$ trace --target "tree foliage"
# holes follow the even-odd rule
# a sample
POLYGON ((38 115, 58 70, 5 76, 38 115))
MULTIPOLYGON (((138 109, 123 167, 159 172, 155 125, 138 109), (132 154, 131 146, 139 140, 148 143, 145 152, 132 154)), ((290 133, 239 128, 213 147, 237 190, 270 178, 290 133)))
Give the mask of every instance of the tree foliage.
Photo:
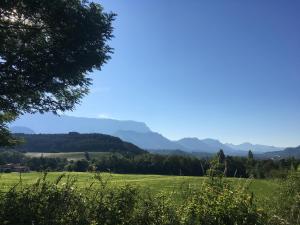
POLYGON ((248 153, 248 160, 253 160, 254 156, 251 150, 249 150, 248 153))
MULTIPOLYGON (((116 14, 103 12, 101 5, 79 0, 1 0, 0 5, 0 118, 7 113, 18 115, 27 112, 45 112, 50 111, 56 113, 60 111, 72 110, 84 95, 88 93, 88 89, 91 83, 91 79, 87 77, 87 73, 97 69, 101 69, 102 65, 107 62, 113 49, 107 45, 112 36, 112 23, 116 14)), ((4 138, 7 128, 1 127, 1 133, 4 138)), ((0 144, 7 144, 4 139, 0 144)), ((5 123, 0 120, 1 124, 5 123)))
POLYGON ((220 163, 224 163, 225 161, 225 155, 223 150, 221 148, 217 154, 218 162, 220 163))
POLYGON ((103 154, 94 155, 89 153, 90 159, 86 161, 86 153, 82 153, 82 158, 79 162, 72 158, 68 159, 57 156, 47 157, 29 157, 19 152, 11 151, 0 152, 0 165, 11 163, 18 163, 22 165, 27 166, 34 171, 93 171, 108 172, 134 174, 155 174, 170 175, 193 176, 206 176, 204 175, 223 177, 239 177, 246 178, 250 177, 259 178, 281 178, 285 179, 291 171, 300 166, 300 160, 295 158, 276 160, 254 160, 249 164, 248 158, 226 156, 225 163, 217 163, 216 158, 208 159, 199 159, 194 157, 173 155, 163 155, 144 153, 146 154, 122 154, 122 151, 118 152, 110 152, 103 154))
POLYGON ((281 223, 285 225, 292 224, 300 224, 300 173, 292 170, 286 178, 281 181, 281 184, 277 194, 272 200, 277 204, 274 204, 274 202, 269 202, 270 206, 270 211, 281 218, 282 218, 283 223, 281 223))
POLYGON ((15 119, 15 117, 13 114, 7 113, 1 113, 1 109, 0 112, 0 146, 13 146, 20 142, 16 139, 11 137, 11 135, 8 129, 7 124, 15 119))

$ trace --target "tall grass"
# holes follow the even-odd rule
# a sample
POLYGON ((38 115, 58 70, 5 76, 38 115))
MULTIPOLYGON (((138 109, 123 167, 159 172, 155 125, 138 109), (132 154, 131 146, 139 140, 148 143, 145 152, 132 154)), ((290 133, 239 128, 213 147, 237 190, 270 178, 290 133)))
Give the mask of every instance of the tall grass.
POLYGON ((281 180, 281 184, 276 194, 267 204, 267 210, 273 215, 272 218, 280 222, 277 224, 290 225, 300 225, 300 172, 294 172, 291 172, 287 178, 281 180))

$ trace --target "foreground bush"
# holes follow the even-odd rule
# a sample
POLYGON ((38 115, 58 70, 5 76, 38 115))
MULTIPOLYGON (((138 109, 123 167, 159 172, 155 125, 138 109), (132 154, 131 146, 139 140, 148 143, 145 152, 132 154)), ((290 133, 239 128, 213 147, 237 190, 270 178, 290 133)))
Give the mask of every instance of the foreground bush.
POLYGON ((282 179, 280 187, 277 194, 274 197, 269 203, 268 210, 273 214, 272 219, 274 225, 300 225, 300 172, 291 172, 286 179, 282 179))
POLYGON ((208 183, 204 184, 201 190, 194 191, 187 200, 186 205, 182 210, 181 218, 182 224, 220 225, 261 225, 265 224, 265 215, 259 210, 253 202, 253 196, 247 193, 246 188, 241 186, 233 187, 222 180, 213 180, 208 183))
POLYGON ((7 192, 0 194, 0 224, 3 225, 269 225, 280 224, 285 219, 278 215, 277 217, 269 216, 263 209, 258 209, 254 202, 253 196, 248 192, 246 187, 236 185, 232 186, 221 178, 211 178, 206 180, 202 185, 195 189, 183 188, 181 196, 174 199, 172 194, 161 194, 154 196, 142 192, 137 188, 130 186, 114 187, 103 180, 101 176, 97 175, 95 183, 86 189, 80 189, 76 187, 76 182, 68 177, 63 179, 60 177, 54 182, 47 182, 46 176, 37 181, 34 185, 24 186, 21 182, 7 192))
POLYGON ((74 187, 74 183, 72 180, 68 179, 66 183, 58 185, 61 178, 60 176, 55 183, 50 183, 46 182, 45 177, 37 181, 34 185, 25 187, 20 184, 14 187, 6 193, 2 193, 0 200, 0 217, 1 225, 42 225, 59 225, 57 224, 66 225, 73 225, 80 224, 82 225, 89 224, 88 217, 84 202, 85 202, 84 196, 80 195, 78 191, 74 187))

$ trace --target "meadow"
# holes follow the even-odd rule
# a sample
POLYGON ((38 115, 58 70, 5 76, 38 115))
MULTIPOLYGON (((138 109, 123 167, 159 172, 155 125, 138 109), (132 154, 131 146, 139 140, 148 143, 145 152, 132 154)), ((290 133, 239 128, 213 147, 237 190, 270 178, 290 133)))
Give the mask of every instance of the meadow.
MULTIPOLYGON (((163 192, 168 193, 178 193, 187 187, 191 189, 196 189, 200 188, 204 180, 209 178, 203 177, 181 176, 151 175, 123 174, 101 173, 101 176, 105 182, 113 187, 116 186, 120 187, 128 184, 137 187, 145 192, 156 194, 163 192)), ((276 180, 258 179, 230 178, 226 178, 226 181, 234 183, 233 185, 248 186, 249 192, 253 192, 256 197, 261 200, 272 197, 280 185, 276 180)), ((4 173, 0 175, 0 188, 2 191, 6 191, 10 188, 19 183, 21 178, 22 184, 34 184, 39 178, 43 177, 44 174, 40 172, 31 172, 29 173, 4 173)), ((80 188, 87 187, 93 183, 97 186, 97 181, 95 179, 95 173, 83 172, 49 172, 46 179, 52 182, 56 180, 60 176, 65 173, 65 176, 62 181, 70 177, 76 180, 76 185, 80 188)))
MULTIPOLYGON (((118 225, 158 225, 254 225, 300 225, 300 213, 298 205, 300 201, 299 188, 299 174, 294 170, 289 172, 285 178, 274 177, 261 179, 255 178, 245 178, 234 176, 224 176, 220 162, 212 159, 211 163, 212 167, 206 170, 206 176, 159 175, 154 173, 142 173, 147 166, 159 161, 160 157, 149 155, 140 156, 144 161, 133 160, 136 164, 135 170, 130 173, 125 172, 118 172, 116 165, 120 165, 124 168, 128 167, 128 159, 121 156, 101 152, 97 153, 70 152, 68 153, 26 153, 26 157, 20 153, 2 154, 2 159, 23 159, 28 165, 32 171, 28 173, 0 173, 0 221, 5 220, 7 225, 24 224, 45 224, 45 218, 53 225, 93 225, 97 224, 118 225), (85 161, 84 172, 79 172, 79 166, 85 161), (98 171, 105 171, 112 166, 112 172, 94 172, 98 171), (57 168, 68 169, 63 172, 57 172, 57 168), (94 161, 86 161, 87 157, 94 161), (50 172, 35 172, 37 171, 52 171, 50 172)), ((170 157, 163 159, 164 164, 153 164, 162 169, 173 169, 172 165, 177 165, 180 169, 184 165, 192 165, 192 161, 180 161, 183 157, 170 157), (181 162, 178 166, 175 162, 181 162)), ((228 168, 232 172, 233 161, 228 158, 230 162, 228 168)), ((168 170, 168 174, 176 174, 178 167, 174 170, 168 170)), ((248 165, 246 160, 244 165, 248 165)), ((167 172, 163 170, 157 172, 167 172)))
POLYGON ((2 173, 0 177, 0 220, 5 220, 7 225, 24 224, 45 224, 45 219, 56 225, 93 225, 97 224, 118 225, 149 225, 235 225, 300 225, 300 216, 299 173, 293 173, 287 180, 262 179, 228 178, 213 176, 206 177, 188 176, 144 175, 84 172, 51 172, 47 173, 31 172, 29 173, 2 173))

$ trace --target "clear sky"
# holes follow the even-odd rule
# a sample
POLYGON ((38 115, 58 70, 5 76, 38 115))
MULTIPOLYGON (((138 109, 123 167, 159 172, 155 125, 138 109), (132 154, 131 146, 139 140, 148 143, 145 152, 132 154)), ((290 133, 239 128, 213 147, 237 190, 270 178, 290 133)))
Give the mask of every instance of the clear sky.
POLYGON ((95 80, 90 94, 82 100, 82 104, 73 112, 66 114, 90 117, 106 117, 124 120, 144 121, 151 129, 171 139, 178 139, 183 137, 216 138, 224 142, 239 143, 248 142, 281 146, 295 146, 300 145, 300 0, 253 0, 249 1, 233 0, 147 0, 105 0, 100 2, 107 11, 112 11, 118 14, 117 19, 114 23, 115 37, 110 45, 116 50, 109 63, 104 66, 102 71, 95 72, 90 76, 95 80))

